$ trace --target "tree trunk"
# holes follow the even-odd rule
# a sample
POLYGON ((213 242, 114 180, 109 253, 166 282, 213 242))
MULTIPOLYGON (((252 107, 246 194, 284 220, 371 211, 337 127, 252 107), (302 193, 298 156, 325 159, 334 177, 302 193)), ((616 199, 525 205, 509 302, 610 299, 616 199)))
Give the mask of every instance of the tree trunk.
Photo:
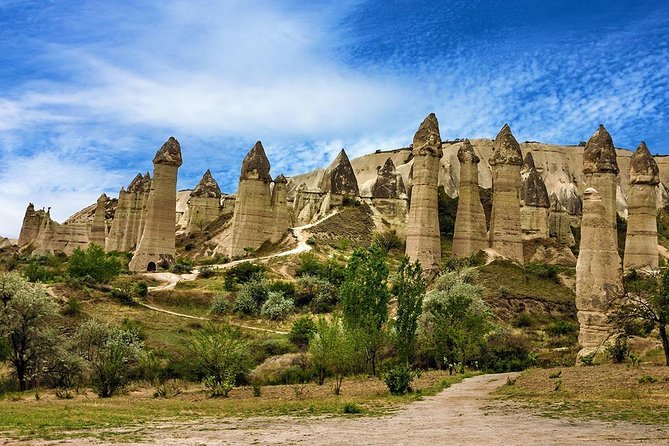
POLYGON ((664 352, 666 365, 669 366, 669 334, 668 336, 666 325, 662 324, 660 324, 659 329, 660 339, 661 337, 664 352))

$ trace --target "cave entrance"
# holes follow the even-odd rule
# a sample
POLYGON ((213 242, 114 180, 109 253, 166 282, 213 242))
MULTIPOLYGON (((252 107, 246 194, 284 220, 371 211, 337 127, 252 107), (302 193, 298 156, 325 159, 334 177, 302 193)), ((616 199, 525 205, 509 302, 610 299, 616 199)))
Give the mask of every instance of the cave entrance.
POLYGON ((156 270, 156 263, 154 262, 149 262, 147 267, 147 271, 150 272, 155 272, 156 270))

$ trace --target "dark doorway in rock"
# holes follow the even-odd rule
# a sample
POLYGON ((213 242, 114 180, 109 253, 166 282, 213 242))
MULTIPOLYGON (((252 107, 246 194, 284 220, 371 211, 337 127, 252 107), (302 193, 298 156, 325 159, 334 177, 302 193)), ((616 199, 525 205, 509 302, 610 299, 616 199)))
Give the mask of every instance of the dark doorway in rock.
POLYGON ((148 266, 147 267, 147 271, 150 272, 155 272, 156 270, 156 263, 154 262, 149 262, 148 266))

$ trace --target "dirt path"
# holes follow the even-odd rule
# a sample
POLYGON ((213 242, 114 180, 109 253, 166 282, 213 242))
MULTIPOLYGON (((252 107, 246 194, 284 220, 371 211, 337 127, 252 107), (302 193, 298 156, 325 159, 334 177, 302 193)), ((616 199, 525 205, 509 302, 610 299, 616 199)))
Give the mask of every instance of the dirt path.
MULTIPOLYGON (((515 406, 492 399, 489 394, 505 383, 509 374, 475 376, 436 395, 412 404, 394 414, 382 417, 343 418, 339 417, 297 418, 291 417, 207 420, 185 423, 157 423, 132 431, 144 440, 140 443, 125 443, 129 445, 290 445, 328 446, 361 445, 377 446, 398 445, 523 445, 631 445, 636 444, 669 445, 669 427, 593 421, 574 421, 551 419, 537 416, 515 406)), ((61 444, 101 444, 96 442, 69 441, 61 444)))

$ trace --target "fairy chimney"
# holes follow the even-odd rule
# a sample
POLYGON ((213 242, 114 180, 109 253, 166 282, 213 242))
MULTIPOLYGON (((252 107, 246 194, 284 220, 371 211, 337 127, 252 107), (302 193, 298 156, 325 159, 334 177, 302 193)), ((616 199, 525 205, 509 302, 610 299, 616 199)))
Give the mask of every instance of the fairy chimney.
POLYGON ((230 249, 230 256, 239 256, 244 254, 246 250, 259 248, 265 242, 273 237, 273 216, 271 206, 270 184, 272 180, 270 176, 270 164, 260 140, 258 141, 247 154, 242 163, 241 172, 233 217, 232 230, 232 243, 230 249))
POLYGON ((520 192, 521 208, 521 227, 525 239, 542 238, 549 238, 549 214, 550 202, 548 192, 542 177, 537 170, 533 159, 532 152, 527 152, 521 171, 521 176, 522 180, 520 192))
POLYGON ((108 199, 107 195, 103 193, 97 200, 95 212, 90 232, 90 238, 89 240, 91 244, 96 244, 104 248, 106 241, 106 226, 105 209, 108 199))
POLYGON ((379 199, 397 199, 406 194, 404 183, 401 175, 397 172, 394 164, 391 158, 387 158, 383 166, 378 171, 376 180, 372 188, 372 197, 379 199))
POLYGON ((579 357, 598 352, 613 336, 615 329, 607 318, 616 307, 623 295, 622 271, 621 262, 615 242, 616 234, 611 231, 608 211, 602 197, 595 188, 587 188, 584 193, 584 199, 580 246, 576 269, 576 299, 577 315, 580 327, 579 336, 580 352, 579 357))
POLYGON ((432 272, 438 270, 441 258, 441 249, 438 213, 438 177, 442 153, 442 142, 440 137, 438 121, 434 113, 430 113, 421 124, 413 138, 413 165, 412 169, 413 177, 413 182, 407 228, 406 249, 407 256, 413 261, 419 261, 425 271, 432 272))
POLYGON ((478 164, 480 160, 469 140, 465 139, 458 151, 457 155, 460 165, 460 176, 458 205, 455 223, 452 252, 455 257, 465 257, 484 249, 488 246, 485 214, 480 198, 478 176, 478 164))
POLYGON ((520 172, 523 160, 519 144, 513 135, 509 126, 505 124, 493 142, 493 151, 489 162, 492 168, 493 201, 489 234, 490 246, 501 255, 523 264, 523 251, 519 189, 521 185, 521 177, 520 172))
POLYGON ((176 260, 175 240, 177 179, 178 169, 182 163, 181 146, 174 137, 170 137, 157 152, 153 160, 154 172, 148 200, 146 216, 143 233, 129 266, 130 271, 155 271, 159 265, 172 266, 176 260))
POLYGON ((632 269, 643 269, 658 270, 658 245, 656 209, 656 186, 660 183, 658 166, 644 142, 642 141, 631 158, 630 169, 630 188, 628 196, 628 217, 624 259, 624 270, 628 271, 632 269))
POLYGON ((217 219, 221 212, 221 207, 220 202, 222 194, 219 186, 209 170, 207 170, 198 184, 191 193, 188 202, 188 220, 186 232, 202 231, 207 225, 217 219))
POLYGON ((291 225, 291 221, 290 214, 287 203, 287 184, 288 182, 285 176, 282 174, 275 178, 271 196, 271 207, 273 218, 273 223, 272 228, 273 232, 271 242, 275 243, 279 242, 291 225))

